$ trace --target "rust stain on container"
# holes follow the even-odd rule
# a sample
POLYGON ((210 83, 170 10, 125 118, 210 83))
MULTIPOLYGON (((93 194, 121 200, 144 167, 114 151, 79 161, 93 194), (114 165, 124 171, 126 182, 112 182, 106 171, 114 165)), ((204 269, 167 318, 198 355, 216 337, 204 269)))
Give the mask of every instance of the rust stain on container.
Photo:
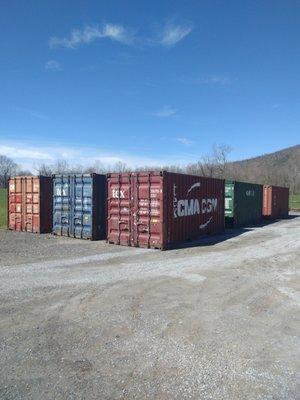
POLYGON ((8 229, 20 231, 24 231, 34 233, 46 233, 51 232, 52 228, 52 178, 41 176, 17 176, 9 179, 8 192, 8 229))
POLYGON ((263 189, 263 216, 269 218, 274 219, 287 217, 289 212, 289 188, 285 187, 281 187, 275 186, 265 185, 263 189))
POLYGON ((107 207, 108 211, 107 238, 110 243, 132 246, 164 249, 175 246, 183 242, 196 239, 203 235, 219 233, 224 230, 224 180, 166 172, 156 172, 116 173, 108 174, 107 181, 107 190, 108 198, 107 207))

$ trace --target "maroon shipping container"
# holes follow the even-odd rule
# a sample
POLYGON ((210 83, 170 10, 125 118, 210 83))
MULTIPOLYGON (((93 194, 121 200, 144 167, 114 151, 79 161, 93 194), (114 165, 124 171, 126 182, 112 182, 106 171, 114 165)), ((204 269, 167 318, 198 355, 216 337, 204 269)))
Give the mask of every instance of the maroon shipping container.
POLYGON ((273 219, 282 218, 287 217, 289 212, 289 188, 275 186, 265 185, 263 189, 263 216, 273 219))
POLYGON ((41 176, 20 176, 18 177, 10 178, 8 184, 8 229, 20 231, 25 231, 33 233, 46 233, 52 231, 52 178, 41 176))
POLYGON ((160 172, 112 173, 107 176, 107 187, 108 200, 107 204, 108 212, 107 234, 108 242, 122 245, 165 249, 186 241, 196 239, 202 235, 218 233, 224 231, 224 180, 166 172, 160 172))

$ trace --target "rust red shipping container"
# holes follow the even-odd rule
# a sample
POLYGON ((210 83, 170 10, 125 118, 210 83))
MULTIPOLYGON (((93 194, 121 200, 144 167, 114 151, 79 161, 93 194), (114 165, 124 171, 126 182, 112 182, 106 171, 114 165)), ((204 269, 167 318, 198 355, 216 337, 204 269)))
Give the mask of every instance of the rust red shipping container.
POLYGON ((166 172, 139 172, 137 173, 116 173, 108 174, 107 183, 108 198, 107 207, 108 217, 107 238, 110 243, 132 246, 159 248, 164 249, 186 241, 195 239, 202 235, 218 233, 224 231, 224 180, 166 172))
POLYGON ((265 185, 263 189, 263 216, 268 218, 275 219, 285 217, 287 217, 289 212, 289 188, 275 186, 265 185))
POLYGON ((52 231, 52 178, 48 177, 38 176, 22 176, 10 178, 8 182, 8 228, 12 230, 32 232, 33 233, 46 233, 52 231))

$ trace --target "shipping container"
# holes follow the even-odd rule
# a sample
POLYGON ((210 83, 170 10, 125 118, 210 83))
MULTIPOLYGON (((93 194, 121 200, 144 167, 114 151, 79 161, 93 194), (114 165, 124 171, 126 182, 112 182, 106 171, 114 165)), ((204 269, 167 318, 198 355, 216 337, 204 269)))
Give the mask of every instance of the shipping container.
POLYGON ((67 236, 84 239, 97 240, 106 238, 106 176, 97 174, 75 174, 71 175, 53 175, 53 234, 58 235, 67 236))
POLYGON ((281 187, 275 186, 265 185, 263 189, 263 216, 267 218, 273 219, 284 218, 288 216, 289 210, 289 188, 285 187, 281 187))
POLYGON ((247 226, 248 225, 254 225, 260 222, 262 218, 262 209, 263 189, 262 185, 243 182, 229 180, 225 180, 225 225, 227 228, 247 226))
POLYGON ((12 230, 23 231, 34 233, 49 233, 52 229, 52 178, 43 176, 17 176, 9 179, 8 184, 8 228, 12 230))
POLYGON ((224 180, 215 179, 160 171, 159 172, 116 173, 108 174, 107 178, 108 210, 107 238, 108 242, 123 245, 141 247, 165 249, 175 246, 186 241, 196 239, 203 235, 221 233, 224 229, 224 180))

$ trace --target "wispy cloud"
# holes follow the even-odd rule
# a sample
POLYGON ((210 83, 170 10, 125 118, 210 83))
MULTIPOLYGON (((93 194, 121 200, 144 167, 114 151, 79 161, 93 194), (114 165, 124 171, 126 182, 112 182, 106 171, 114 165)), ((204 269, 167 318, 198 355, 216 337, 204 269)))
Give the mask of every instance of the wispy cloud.
POLYGON ((54 60, 50 60, 45 63, 45 68, 46 70, 57 71, 61 71, 62 69, 61 65, 58 61, 54 60))
POLYGON ((24 146, 17 146, 1 145, 0 143, 0 154, 5 155, 12 158, 17 160, 20 159, 42 160, 47 161, 52 161, 53 157, 47 152, 34 148, 29 148, 31 147, 24 148, 24 146))
POLYGON ((177 109, 172 107, 168 105, 163 106, 161 109, 157 111, 152 113, 153 116, 165 118, 163 117, 170 117, 176 115, 178 111, 177 109))
POLYGON ((176 138, 177 141, 185 146, 191 146, 194 142, 191 140, 185 137, 180 137, 176 138))
POLYGON ((69 37, 60 38, 58 37, 51 37, 49 41, 49 46, 52 48, 59 47, 63 47, 73 49, 77 47, 82 44, 88 44, 96 40, 103 39, 107 38, 124 44, 129 44, 133 43, 134 39, 134 34, 123 26, 114 24, 107 23, 101 26, 101 27, 97 25, 93 26, 86 26, 82 29, 76 29, 72 31, 69 37))
POLYGON ((210 76, 208 77, 204 77, 196 79, 196 83, 199 84, 218 85, 228 85, 232 83, 233 82, 232 78, 231 78, 227 76, 210 76))
POLYGON ((159 41, 161 45, 166 46, 173 46, 187 36, 192 30, 192 25, 191 23, 187 23, 183 25, 173 23, 169 22, 164 27, 160 35, 160 39, 159 41))
MULTIPOLYGON (((0 141, 0 153, 13 159, 23 168, 36 172, 36 167, 42 163, 53 164, 58 160, 65 160, 71 165, 81 165, 84 167, 90 166, 97 162, 101 162, 106 168, 111 168, 113 164, 120 162, 125 163, 130 167, 134 168, 146 165, 149 166, 162 167, 165 165, 176 163, 186 163, 192 160, 189 158, 182 159, 182 155, 169 155, 163 159, 160 157, 147 157, 147 155, 142 155, 138 156, 133 153, 111 153, 99 148, 82 147, 58 146, 47 145, 43 146, 34 146, 26 143, 14 142, 8 142, 0 141)), ((192 156, 189 153, 188 157, 192 156)))

